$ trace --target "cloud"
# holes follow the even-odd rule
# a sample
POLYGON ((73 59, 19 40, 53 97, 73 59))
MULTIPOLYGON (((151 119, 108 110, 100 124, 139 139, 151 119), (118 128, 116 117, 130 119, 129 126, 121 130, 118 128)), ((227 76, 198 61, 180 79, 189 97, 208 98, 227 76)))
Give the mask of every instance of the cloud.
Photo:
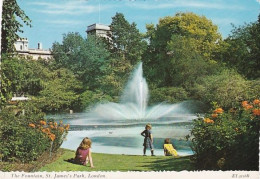
POLYGON ((69 20, 46 20, 45 22, 47 23, 59 25, 75 25, 84 24, 84 22, 83 21, 69 20))
POLYGON ((75 1, 61 1, 60 3, 54 2, 56 3, 48 2, 34 2, 28 3, 35 6, 39 6, 39 8, 34 8, 33 10, 37 12, 46 14, 55 15, 74 15, 87 14, 91 13, 96 12, 100 9, 100 10, 104 10, 110 8, 109 6, 105 6, 103 5, 99 7, 99 5, 91 5, 87 4, 87 1, 77 1, 73 0, 75 1))
POLYGON ((161 9, 180 8, 189 8, 206 9, 210 9, 229 10, 242 10, 246 9, 244 7, 233 4, 234 5, 229 4, 217 3, 207 2, 195 1, 174 0, 170 1, 165 1, 167 2, 160 1, 152 3, 148 3, 144 1, 145 2, 139 3, 134 3, 136 4, 131 3, 127 3, 128 6, 132 7, 146 10, 157 9, 161 9))

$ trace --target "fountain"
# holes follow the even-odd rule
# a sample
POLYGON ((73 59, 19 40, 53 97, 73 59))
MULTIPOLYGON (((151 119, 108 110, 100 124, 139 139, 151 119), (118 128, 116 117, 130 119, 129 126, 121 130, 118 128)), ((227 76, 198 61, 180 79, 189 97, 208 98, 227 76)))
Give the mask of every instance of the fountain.
POLYGON ((140 134, 144 129, 145 123, 150 123, 153 125, 154 143, 156 155, 163 155, 163 151, 161 147, 165 138, 171 138, 173 142, 177 145, 177 149, 180 155, 188 155, 192 154, 188 143, 183 140, 179 141, 180 138, 184 138, 189 133, 190 121, 196 117, 187 110, 185 102, 174 104, 167 104, 163 103, 152 106, 148 106, 149 91, 147 83, 143 75, 142 63, 140 63, 130 78, 124 90, 119 103, 110 102, 102 104, 98 104, 92 108, 88 113, 75 113, 62 116, 64 122, 72 124, 68 136, 68 140, 63 143, 62 147, 72 149, 76 149, 82 139, 87 136, 91 138, 93 142, 93 152, 124 154, 142 154, 142 147, 143 139, 140 134))
POLYGON ((183 117, 185 116, 187 120, 191 119, 190 115, 188 110, 184 108, 184 103, 174 104, 166 104, 162 103, 151 107, 147 106, 148 102, 149 94, 147 82, 143 76, 142 63, 140 63, 127 84, 123 93, 121 97, 120 103, 116 103, 110 102, 103 104, 99 104, 95 107, 87 115, 89 119, 93 119, 98 120, 96 119, 119 120, 131 119, 136 120, 147 120, 152 121, 163 118, 175 117, 183 117))

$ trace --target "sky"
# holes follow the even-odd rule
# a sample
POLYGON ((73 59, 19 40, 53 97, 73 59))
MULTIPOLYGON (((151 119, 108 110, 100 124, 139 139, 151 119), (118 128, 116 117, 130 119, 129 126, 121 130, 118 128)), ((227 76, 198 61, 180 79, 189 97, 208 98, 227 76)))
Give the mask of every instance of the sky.
POLYGON ((233 28, 232 24, 237 27, 246 23, 256 22, 259 14, 260 14, 260 0, 17 0, 18 4, 22 8, 32 21, 32 28, 25 26, 21 29, 25 32, 19 34, 21 37, 28 38, 29 42, 29 48, 37 48, 37 43, 41 42, 43 46, 43 49, 51 48, 53 43, 56 42, 62 43, 63 35, 72 32, 78 32, 85 38, 87 26, 95 23, 99 23, 107 25, 111 24, 112 18, 117 13, 123 13, 126 20, 130 23, 135 22, 140 32, 145 33, 146 31, 146 24, 158 24, 160 18, 167 16, 173 16, 179 12, 192 12, 201 16, 204 16, 218 26, 220 32, 223 38, 226 38, 231 32, 233 28))

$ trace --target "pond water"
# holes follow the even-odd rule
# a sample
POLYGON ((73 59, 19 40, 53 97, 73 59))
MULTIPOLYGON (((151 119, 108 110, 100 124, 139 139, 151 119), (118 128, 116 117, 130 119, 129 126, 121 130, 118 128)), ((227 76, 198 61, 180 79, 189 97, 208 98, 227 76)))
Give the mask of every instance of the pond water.
MULTIPOLYGON (((163 144, 165 138, 170 138, 176 149, 179 155, 192 155, 193 153, 190 147, 190 143, 185 140, 185 136, 190 133, 191 125, 191 120, 194 119, 194 116, 188 116, 165 118, 153 120, 139 120, 106 120, 88 119, 86 113, 75 113, 71 114, 48 115, 49 118, 54 118, 58 120, 62 119, 64 123, 71 125, 67 138, 63 143, 61 147, 69 149, 76 150, 83 138, 87 137, 91 138, 92 142, 92 151, 96 153, 121 154, 130 155, 143 155, 143 138, 140 134, 144 129, 147 123, 152 123, 152 131, 154 138, 155 155, 163 155, 163 144)), ((150 155, 150 151, 148 150, 146 155, 150 155)))

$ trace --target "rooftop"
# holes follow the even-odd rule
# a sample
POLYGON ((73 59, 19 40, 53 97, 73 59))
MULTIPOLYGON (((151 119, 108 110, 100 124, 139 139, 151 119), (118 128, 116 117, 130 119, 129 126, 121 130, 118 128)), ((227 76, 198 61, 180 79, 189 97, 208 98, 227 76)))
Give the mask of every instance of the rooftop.
POLYGON ((86 32, 88 32, 94 30, 105 30, 109 31, 110 29, 110 27, 106 25, 100 24, 91 24, 93 25, 89 25, 87 28, 86 32))

